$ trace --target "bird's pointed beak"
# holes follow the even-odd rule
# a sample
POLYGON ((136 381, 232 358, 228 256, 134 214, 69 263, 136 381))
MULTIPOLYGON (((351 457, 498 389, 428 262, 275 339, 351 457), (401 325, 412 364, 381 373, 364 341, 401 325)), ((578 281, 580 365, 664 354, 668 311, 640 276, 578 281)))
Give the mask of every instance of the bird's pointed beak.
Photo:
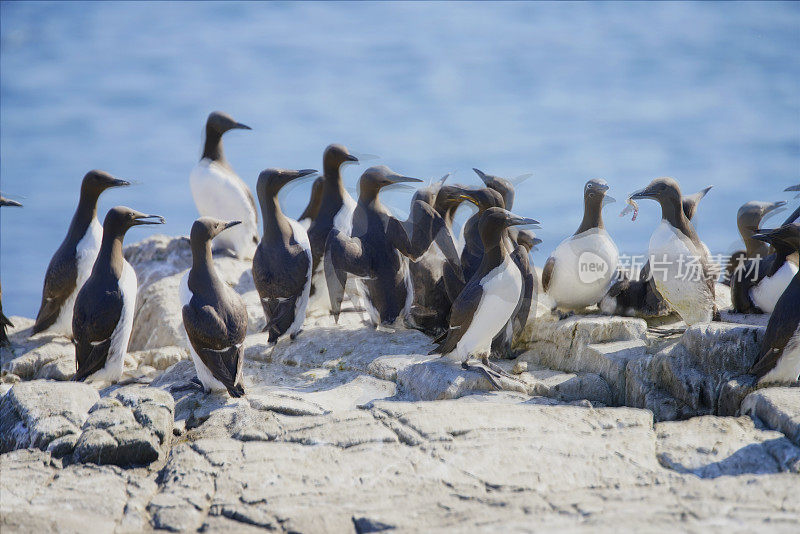
POLYGON ((790 186, 785 189, 784 191, 787 192, 796 192, 800 191, 800 184, 795 185, 791 186, 790 186))
POLYGON ((252 128, 242 123, 238 123, 238 121, 233 127, 233 129, 237 129, 252 130, 252 128))
POLYGON ((778 229, 758 229, 751 237, 754 239, 765 242, 770 243, 775 235, 778 229))
POLYGON ((541 228, 539 221, 531 218, 521 217, 513 215, 508 218, 508 226, 519 226, 526 225, 532 228, 537 229, 541 228))
POLYGON ((227 222, 224 227, 224 229, 228 229, 232 227, 236 226, 242 223, 242 221, 236 220, 228 222, 227 222))
POLYGON ((406 176, 399 175, 398 173, 394 175, 391 175, 387 178, 394 184, 403 183, 422 183, 423 180, 406 176))
POLYGON ((346 161, 357 163, 359 162, 359 160, 356 156, 351 154, 347 154, 345 158, 345 162, 346 161))
POLYGON ((109 187, 117 187, 130 186, 132 182, 122 179, 117 179, 115 178, 110 182, 109 187))
POLYGON ((534 238, 532 241, 533 247, 535 247, 543 243, 543 240, 539 238, 534 238))
POLYGON ((615 198, 609 195, 605 195, 602 202, 602 205, 605 206, 616 202, 615 198))
POLYGON ((296 171, 295 175, 290 177, 289 181, 291 181, 318 173, 318 171, 314 169, 302 169, 296 171))
POLYGON ((788 203, 785 201, 776 201, 767 206, 764 211, 764 215, 773 212, 786 205, 788 203))
POLYGON ((641 189, 634 192, 629 195, 629 199, 635 200, 642 199, 655 199, 655 193, 650 189, 650 185, 646 187, 641 189))
POLYGON ((480 206, 476 199, 468 195, 464 194, 458 194, 456 198, 461 201, 465 201, 470 203, 476 206, 476 207, 480 207, 480 206))
POLYGON ((488 185, 490 180, 488 176, 482 171, 476 168, 473 168, 473 170, 486 185, 488 185))
POLYGON ((700 198, 702 198, 713 188, 713 184, 712 186, 709 186, 703 189, 699 192, 700 194, 700 198))
POLYGON ((164 224, 165 220, 162 216, 156 215, 147 215, 143 214, 135 217, 134 225, 151 225, 164 224))
POLYGON ((0 199, 0 206, 15 207, 22 207, 22 204, 16 201, 8 199, 4 198, 0 199))

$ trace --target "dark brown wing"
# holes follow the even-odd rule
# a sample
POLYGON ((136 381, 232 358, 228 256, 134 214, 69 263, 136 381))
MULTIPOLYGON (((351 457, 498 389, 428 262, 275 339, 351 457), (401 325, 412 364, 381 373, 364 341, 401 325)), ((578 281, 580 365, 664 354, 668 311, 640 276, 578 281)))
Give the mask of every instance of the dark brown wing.
POLYGON ((797 274, 779 299, 771 316, 761 345, 760 356, 758 360, 751 369, 750 373, 755 375, 760 379, 775 367, 789 341, 798 332, 798 323, 795 318, 797 305, 800 300, 800 279, 797 274))
POLYGON ((550 257, 546 262, 542 274, 542 286, 544 291, 547 292, 549 288, 552 277, 552 275, 555 265, 555 257, 550 257))
POLYGON ((120 320, 123 306, 123 296, 117 284, 111 283, 112 288, 102 291, 96 289, 91 279, 80 291, 77 297, 75 305, 72 325, 76 348, 76 356, 77 372, 73 380, 83 380, 100 369, 105 365, 110 345, 110 339, 120 320))
POLYGON ((374 273, 369 267, 368 256, 365 252, 362 239, 347 236, 339 230, 334 228, 330 233, 326 242, 324 260, 324 271, 331 304, 331 310, 337 322, 343 299, 348 273, 360 277, 372 277, 374 273))
POLYGON ((483 290, 481 285, 478 280, 473 280, 461 292, 451 308, 450 322, 446 339, 435 349, 431 353, 439 353, 443 355, 450 353, 455 349, 458 343, 471 324, 474 314, 478 307, 482 298, 483 290))
POLYGON ((52 326, 57 319, 64 303, 76 288, 77 280, 77 263, 74 248, 70 257, 70 252, 60 247, 51 260, 46 273, 43 288, 41 304, 32 333, 36 334, 52 326))
POLYGON ((207 348, 199 348, 193 345, 197 354, 216 379, 220 381, 226 388, 231 397, 239 398, 245 394, 242 381, 243 348, 243 344, 239 344, 220 350, 215 350, 207 348))

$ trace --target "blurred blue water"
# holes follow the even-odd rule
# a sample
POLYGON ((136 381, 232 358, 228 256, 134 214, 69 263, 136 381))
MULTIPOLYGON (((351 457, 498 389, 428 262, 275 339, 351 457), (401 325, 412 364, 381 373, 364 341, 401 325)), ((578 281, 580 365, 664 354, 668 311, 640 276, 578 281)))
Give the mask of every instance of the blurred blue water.
MULTIPOLYGON (((2 8, 0 63, 0 187, 7 196, 23 200, 25 209, 3 209, 0 269, 6 314, 36 315, 46 263, 65 233, 76 204, 80 179, 88 169, 99 168, 142 183, 126 190, 112 190, 101 197, 101 215, 116 203, 167 216, 163 233, 185 234, 196 215, 188 186, 188 174, 199 155, 204 120, 209 111, 221 108, 255 129, 226 136, 226 155, 251 188, 260 170, 269 166, 319 169, 323 147, 339 141, 356 151, 382 155, 380 161, 407 175, 429 178, 457 169, 454 181, 478 183, 470 167, 505 176, 534 173, 518 190, 516 212, 542 220, 544 243, 535 258, 540 265, 557 242, 575 230, 581 219, 581 186, 590 177, 606 177, 617 199, 659 175, 674 175, 688 193, 715 184, 699 210, 698 231, 714 252, 729 251, 737 238, 734 212, 746 200, 792 199, 782 188, 800 180, 800 7, 796 4, 649 4, 435 3, 172 4, 92 3, 26 4, 4 2, 2 8)), ((620 204, 606 209, 606 224, 623 253, 641 253, 660 214, 656 206, 645 202, 637 222, 619 218, 620 204)), ((309 183, 291 190, 283 201, 287 212, 297 216, 306 203, 309 183)), ((361 168, 346 168, 346 182, 354 186, 361 168)), ((144 238, 147 232, 137 227, 128 234, 128 243, 144 238)), ((409 193, 394 193, 393 204, 407 204, 409 193)))

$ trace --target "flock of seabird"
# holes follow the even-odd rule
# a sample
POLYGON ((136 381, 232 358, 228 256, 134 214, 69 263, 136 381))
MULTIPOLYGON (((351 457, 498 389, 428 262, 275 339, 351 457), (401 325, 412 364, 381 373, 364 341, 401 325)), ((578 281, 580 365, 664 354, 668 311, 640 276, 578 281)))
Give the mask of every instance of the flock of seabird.
MULTIPOLYGON (((207 119, 202 157, 190 175, 191 192, 200 215, 191 228, 192 266, 179 284, 183 323, 197 378, 193 381, 207 391, 226 391, 235 398, 244 395, 242 367, 248 315, 242 298, 217 274, 212 258, 213 251, 252 261, 252 274, 266 320, 265 330, 271 343, 300 336, 310 303, 339 318, 346 293, 354 309, 364 311, 376 327, 390 327, 400 321, 435 338, 435 354, 458 356, 464 368, 479 371, 499 389, 502 377, 514 379, 488 358, 510 356, 514 340, 522 334, 541 286, 529 253, 541 242, 533 232, 539 222, 512 213, 516 185, 510 180, 475 170, 484 187, 446 184, 446 178, 428 184, 380 165, 366 169, 360 177, 356 201, 347 191, 341 177, 341 165, 359 160, 342 145, 332 144, 323 151, 323 170, 314 181, 308 205, 297 221, 282 212, 277 194, 289 183, 319 171, 269 168, 258 175, 255 197, 225 159, 222 137, 230 129, 251 129, 223 112, 212 112, 207 119), (396 184, 417 184, 407 219, 400 220, 381 202, 381 191, 396 184), (456 211, 464 201, 478 208, 455 234, 456 211)), ((649 316, 675 311, 688 326, 721 319, 714 295, 718 274, 691 221, 709 188, 685 197, 674 178, 658 178, 628 197, 626 210, 639 214, 637 200, 650 199, 659 202, 663 218, 650 239, 646 264, 636 278, 622 273, 618 250, 603 223, 603 207, 611 201, 605 180, 590 179, 583 189, 584 217, 576 232, 553 249, 541 272, 541 285, 559 319, 597 305, 604 314, 649 316)), ((97 199, 107 188, 128 186, 128 182, 96 169, 83 177, 78 206, 66 236, 49 263, 33 333, 47 331, 72 337, 76 348, 77 380, 120 381, 124 357, 132 330, 137 289, 136 273, 123 256, 123 240, 130 227, 163 223, 165 219, 120 206, 109 210, 101 227, 97 217, 97 199)), ((777 229, 761 229, 762 220, 787 202, 747 202, 737 213, 737 224, 746 248, 733 254, 722 279, 731 286, 732 313, 771 313, 758 360, 750 371, 762 382, 795 382, 800 374, 800 279, 796 260, 800 245, 800 207, 777 229)), ((6 328, 11 326, 0 305, 1 342, 7 345, 6 328)), ((21 206, 17 202, 0 197, 1 206, 21 206)))

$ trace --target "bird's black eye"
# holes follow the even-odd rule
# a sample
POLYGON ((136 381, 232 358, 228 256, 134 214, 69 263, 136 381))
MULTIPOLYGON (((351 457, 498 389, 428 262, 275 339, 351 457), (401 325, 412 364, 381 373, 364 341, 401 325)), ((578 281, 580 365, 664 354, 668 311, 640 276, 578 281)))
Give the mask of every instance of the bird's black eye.
POLYGON ((592 187, 593 189, 593 184, 589 183, 588 185, 587 183, 587 188, 591 189, 592 187))

